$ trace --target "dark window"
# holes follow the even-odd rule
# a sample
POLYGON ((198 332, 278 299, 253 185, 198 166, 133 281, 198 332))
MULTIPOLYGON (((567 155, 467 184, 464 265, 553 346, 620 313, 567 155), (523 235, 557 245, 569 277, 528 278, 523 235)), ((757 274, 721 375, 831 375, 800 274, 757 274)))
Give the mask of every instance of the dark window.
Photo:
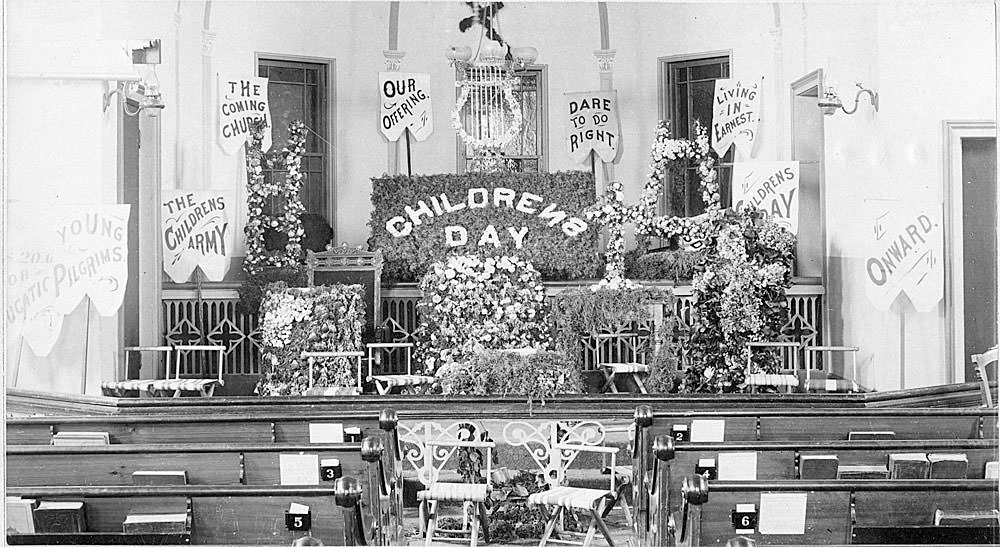
MULTIPOLYGON (((272 146, 267 155, 271 161, 270 168, 266 170, 265 176, 280 179, 286 177, 281 152, 288 140, 288 126, 291 121, 300 120, 307 126, 306 151, 302 161, 302 167, 306 175, 300 195, 306 212, 319 214, 332 221, 332 216, 328 210, 331 175, 331 164, 325 140, 329 141, 330 129, 327 122, 328 96, 327 65, 323 64, 280 60, 259 59, 258 76, 269 78, 268 95, 272 120, 272 146)), ((273 199, 267 214, 279 213, 282 204, 273 199)))
MULTIPOLYGON (((547 164, 545 157, 546 141, 544 102, 544 72, 542 68, 529 68, 515 72, 513 93, 521 109, 523 122, 520 130, 513 140, 500 151, 509 170, 519 172, 536 172, 546 170, 547 164)), ((501 126, 497 117, 503 114, 508 123, 511 116, 506 108, 502 93, 484 93, 478 97, 470 97, 463 108, 461 118, 464 122, 465 130, 472 136, 479 138, 492 136, 496 128, 501 126)), ((460 144, 460 164, 464 171, 468 171, 472 162, 472 148, 460 144)), ((474 68, 469 68, 469 77, 475 78, 474 68)))
MULTIPOLYGON (((696 136, 696 123, 700 122, 710 133, 713 114, 712 106, 716 80, 730 78, 730 65, 728 57, 713 57, 708 58, 665 63, 666 112, 674 138, 685 138, 693 140, 696 136)), ((697 172, 697 165, 692 165, 685 174, 670 181, 664 181, 664 190, 662 214, 677 216, 694 216, 704 212, 705 208, 700 189, 700 179, 697 172)), ((730 185, 733 153, 731 148, 717 165, 721 192, 721 204, 725 207, 731 203, 730 185)))

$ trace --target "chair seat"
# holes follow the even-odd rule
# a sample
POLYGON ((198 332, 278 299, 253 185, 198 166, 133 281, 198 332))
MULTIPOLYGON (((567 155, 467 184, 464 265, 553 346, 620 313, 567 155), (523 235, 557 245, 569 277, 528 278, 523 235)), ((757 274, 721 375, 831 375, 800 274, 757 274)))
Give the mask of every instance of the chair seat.
POLYGON ((456 483, 449 483, 439 482, 431 485, 428 489, 418 492, 418 500, 484 502, 489 494, 487 484, 456 483))
POLYGON ((633 467, 630 465, 617 465, 611 470, 615 473, 616 477, 624 478, 627 480, 631 478, 633 474, 633 467))
POLYGON ((409 375, 377 375, 370 378, 389 387, 395 387, 432 384, 437 379, 433 376, 409 375))
POLYGON ((833 392, 857 392, 862 391, 859 385, 855 382, 844 379, 810 379, 806 387, 807 390, 833 392))
POLYGON ((206 387, 212 385, 223 385, 222 381, 215 379, 168 379, 166 380, 156 380, 151 383, 149 389, 156 390, 200 391, 206 387))
POLYGON ((760 386, 793 387, 798 386, 799 381, 797 376, 793 375, 783 374, 753 373, 747 377, 748 384, 752 386, 760 386))
POLYGON ((594 489, 564 486, 558 486, 542 492, 531 494, 528 499, 528 503, 539 505, 559 506, 570 509, 579 509, 583 510, 596 509, 598 500, 600 500, 613 494, 607 490, 594 489))
POLYGON ((647 365, 636 363, 603 363, 601 366, 615 373, 649 373, 649 366, 647 365))
POLYGON ((101 383, 101 388, 104 389, 129 390, 144 390, 152 383, 156 380, 142 380, 132 379, 134 380, 112 381, 106 381, 101 383))

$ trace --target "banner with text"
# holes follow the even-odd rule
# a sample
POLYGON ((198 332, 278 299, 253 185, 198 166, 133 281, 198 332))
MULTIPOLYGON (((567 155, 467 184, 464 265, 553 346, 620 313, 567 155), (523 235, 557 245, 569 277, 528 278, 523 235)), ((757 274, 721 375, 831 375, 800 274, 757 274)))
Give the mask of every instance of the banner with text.
POLYGON ((617 162, 621 153, 620 141, 621 133, 616 91, 593 91, 587 92, 566 93, 567 141, 569 156, 578 163, 586 162, 591 150, 605 162, 617 162))
POLYGON ((718 156, 723 156, 734 143, 746 153, 750 155, 757 134, 760 118, 761 91, 763 78, 755 80, 721 79, 715 81, 711 143, 718 156))
POLYGON ((8 342, 21 335, 36 355, 44 356, 50 353, 61 332, 64 316, 72 312, 84 297, 89 297, 100 316, 113 316, 121 305, 128 279, 127 262, 129 205, 49 206, 11 204, 8 210, 10 225, 17 227, 18 236, 11 239, 6 251, 7 269, 5 283, 7 294, 5 317, 8 327, 8 342))
POLYGON ((417 141, 424 141, 433 131, 433 120, 430 95, 430 74, 416 73, 379 72, 380 100, 380 127, 382 132, 389 141, 397 141, 407 128, 417 141))
POLYGON ((777 162, 737 162, 733 163, 732 188, 732 201, 736 210, 750 207, 762 210, 773 220, 793 233, 797 234, 799 211, 799 161, 779 161, 777 162))
POLYGON ((163 190, 161 204, 163 263, 164 270, 175 284, 187 282, 196 267, 200 268, 208 281, 222 281, 228 270, 234 244, 234 236, 230 213, 234 204, 231 192, 215 190, 163 190))
POLYGON ((869 299, 878 309, 888 310, 901 291, 905 292, 917 311, 924 312, 932 311, 943 296, 944 282, 942 205, 937 201, 866 200, 864 221, 868 231, 865 239, 864 270, 866 293, 869 299))
POLYGON ((225 153, 231 155, 238 151, 250 137, 251 122, 258 119, 264 119, 267 128, 264 132, 262 144, 263 153, 271 148, 271 119, 268 100, 268 79, 260 77, 238 78, 230 78, 219 75, 219 126, 218 133, 219 143, 225 153))

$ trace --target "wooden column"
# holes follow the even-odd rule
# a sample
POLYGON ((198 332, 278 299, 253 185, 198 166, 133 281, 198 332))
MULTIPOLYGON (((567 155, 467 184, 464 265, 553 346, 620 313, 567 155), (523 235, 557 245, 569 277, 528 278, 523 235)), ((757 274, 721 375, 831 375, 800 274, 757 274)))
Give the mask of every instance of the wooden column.
MULTIPOLYGON (((202 124, 203 137, 202 148, 202 179, 196 187, 207 189, 212 187, 211 179, 212 175, 213 129, 212 119, 213 92, 212 50, 214 41, 217 35, 210 31, 211 0, 205 2, 202 35, 202 124)), ((180 64, 180 57, 174 61, 180 64)), ((178 133, 177 138, 181 138, 178 133)))
MULTIPOLYGON (((161 340, 161 318, 162 252, 159 239, 161 186, 161 109, 143 109, 139 114, 139 174, 138 207, 130 213, 138 218, 138 233, 139 273, 138 278, 139 300, 139 344, 144 345, 159 345, 161 340)), ((151 377, 156 372, 154 367, 143 367, 142 378, 151 377)))
MULTIPOLYGON (((389 47, 383 53, 387 72, 398 72, 400 69, 401 61, 405 54, 404 52, 398 50, 398 25, 399 5, 399 1, 391 1, 390 6, 388 37, 389 47)), ((398 175, 399 171, 400 141, 387 141, 387 167, 386 172, 390 175, 398 175)))
MULTIPOLYGON (((600 90, 605 91, 614 90, 612 65, 616 53, 610 46, 607 6, 606 2, 598 2, 600 26, 601 49, 593 52, 598 61, 600 90)), ((598 196, 602 195, 608 183, 614 180, 614 163, 601 161, 601 166, 598 170, 595 165, 595 178, 598 196)))

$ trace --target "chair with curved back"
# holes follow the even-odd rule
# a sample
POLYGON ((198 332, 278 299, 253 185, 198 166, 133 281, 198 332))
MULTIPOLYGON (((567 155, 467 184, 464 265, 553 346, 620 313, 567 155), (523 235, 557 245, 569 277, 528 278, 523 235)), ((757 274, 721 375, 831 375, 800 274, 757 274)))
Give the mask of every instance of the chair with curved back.
POLYGON ((987 365, 992 364, 995 370, 997 368, 998 358, 1000 358, 1000 350, 997 345, 980 354, 972 355, 971 359, 975 367, 976 372, 980 382, 983 404, 988 408, 992 408, 995 406, 992 398, 987 370, 987 365))

